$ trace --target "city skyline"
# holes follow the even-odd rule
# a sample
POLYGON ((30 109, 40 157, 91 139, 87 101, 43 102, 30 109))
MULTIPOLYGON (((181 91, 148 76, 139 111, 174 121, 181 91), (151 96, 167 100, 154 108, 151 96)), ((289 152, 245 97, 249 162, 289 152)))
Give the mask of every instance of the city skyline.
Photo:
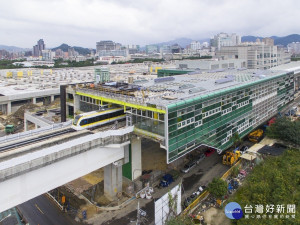
POLYGON ((8 2, 2 1, 0 11, 0 28, 2 32, 0 39, 0 44, 17 46, 25 48, 31 47, 38 39, 43 38, 49 48, 58 46, 62 43, 67 43, 72 46, 81 46, 89 48, 95 48, 96 42, 100 40, 112 40, 125 44, 136 44, 145 45, 186 37, 197 40, 211 37, 219 32, 234 33, 241 35, 250 35, 269 36, 273 35, 282 36, 298 32, 299 26, 295 20, 300 2, 293 0, 283 2, 274 0, 270 2, 260 1, 238 1, 229 0, 203 1, 199 2, 192 0, 184 1, 139 1, 138 6, 133 0, 116 0, 108 2, 91 0, 87 1, 80 0, 72 1, 67 0, 59 1, 39 1, 31 0, 24 2, 13 0, 8 2))

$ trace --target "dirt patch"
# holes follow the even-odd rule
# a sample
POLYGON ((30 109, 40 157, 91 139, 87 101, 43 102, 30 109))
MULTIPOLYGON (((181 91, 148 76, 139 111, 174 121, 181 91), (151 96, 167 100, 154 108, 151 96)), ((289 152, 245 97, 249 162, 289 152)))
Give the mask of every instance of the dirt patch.
POLYGON ((220 225, 218 224, 226 225, 230 225, 231 223, 230 219, 229 219, 225 216, 224 209, 217 209, 212 207, 203 213, 202 213, 204 217, 206 224, 211 225, 220 225))
POLYGON ((63 186, 62 186, 48 192, 60 203, 60 204, 65 206, 69 211, 73 211, 77 212, 78 209, 81 209, 79 208, 87 203, 82 199, 79 198, 75 195, 67 188, 63 186), (62 202, 63 196, 65 196, 65 203, 62 202))
POLYGON ((158 143, 152 141, 147 139, 142 139, 142 170, 156 170, 165 171, 167 170, 166 157, 166 152, 165 150, 160 148, 158 143))
POLYGON ((197 174, 192 174, 192 175, 183 179, 183 183, 182 184, 183 186, 185 191, 189 191, 194 188, 192 187, 200 180, 203 175, 202 173, 195 173, 197 174))
POLYGON ((82 177, 84 180, 93 185, 95 185, 100 182, 103 181, 104 177, 104 169, 102 168, 100 169, 95 171, 82 177))
POLYGON ((112 202, 104 196, 104 181, 101 181, 101 182, 91 187, 87 190, 82 193, 85 197, 91 201, 95 202, 100 206, 106 206, 110 204, 112 202))
POLYGON ((77 195, 81 194, 83 191, 88 190, 92 185, 93 187, 93 185, 89 183, 84 179, 81 177, 66 184, 65 186, 77 195))
POLYGON ((12 117, 24 120, 24 114, 26 110, 31 110, 37 108, 38 108, 40 107, 36 105, 31 103, 27 103, 29 104, 25 104, 21 106, 18 110, 11 115, 12 117))

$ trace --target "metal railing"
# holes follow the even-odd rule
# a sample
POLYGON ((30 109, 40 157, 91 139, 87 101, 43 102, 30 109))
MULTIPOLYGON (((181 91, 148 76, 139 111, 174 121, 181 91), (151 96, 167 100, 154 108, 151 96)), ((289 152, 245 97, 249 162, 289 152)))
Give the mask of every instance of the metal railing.
POLYGON ((7 135, 3 137, 0 138, 0 143, 2 143, 10 141, 17 140, 21 138, 28 137, 34 135, 35 135, 48 131, 59 129, 63 128, 68 127, 72 124, 72 120, 69 120, 69 121, 61 123, 54 124, 36 129, 23 132, 22 132, 15 134, 7 135))

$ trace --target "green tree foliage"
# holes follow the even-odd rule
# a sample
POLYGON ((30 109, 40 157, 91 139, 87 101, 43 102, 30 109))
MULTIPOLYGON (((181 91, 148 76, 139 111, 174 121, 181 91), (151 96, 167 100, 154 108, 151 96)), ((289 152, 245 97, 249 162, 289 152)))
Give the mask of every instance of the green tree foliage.
POLYGON ((90 66, 94 66, 94 61, 93 59, 89 59, 85 61, 75 62, 77 61, 73 61, 67 60, 69 61, 63 61, 63 59, 59 58, 61 59, 54 60, 54 68, 58 68, 71 67, 81 67, 90 66), (67 63, 67 65, 63 64, 61 63, 67 63))
POLYGON ((234 222, 238 224, 245 225, 251 224, 255 225, 266 224, 288 224, 286 225, 295 224, 300 224, 300 214, 299 210, 300 196, 300 153, 299 149, 293 149, 291 150, 286 150, 282 156, 267 158, 263 164, 256 166, 250 175, 246 179, 244 185, 239 188, 236 194, 231 201, 239 203, 242 207, 244 209, 246 205, 251 205, 253 208, 253 213, 249 215, 254 215, 255 216, 259 214, 255 212, 255 205, 263 204, 264 208, 264 214, 269 214, 265 212, 266 205, 274 204, 274 214, 280 215, 280 213, 276 213, 276 205, 284 205, 286 211, 281 215, 292 215, 287 213, 287 204, 296 204, 296 218, 282 219, 250 219, 243 218, 234 222))
POLYGON ((12 64, 15 62, 21 62, 25 60, 0 60, 0 69, 12 69, 19 68, 23 68, 23 66, 22 65, 18 65, 16 66, 12 64))
POLYGON ((230 138, 233 143, 236 149, 237 145, 241 142, 241 139, 237 131, 236 134, 235 132, 231 138, 230 138))
POLYGON ((277 119, 274 124, 273 124, 269 127, 267 129, 266 135, 271 138, 279 139, 285 141, 295 144, 300 145, 300 121, 297 121, 299 120, 293 122, 288 119, 289 118, 283 117, 277 119))
POLYGON ((201 59, 210 59, 213 57, 211 56, 192 56, 190 57, 186 57, 183 59, 189 59, 193 60, 196 59, 194 60, 201 59))
POLYGON ((222 198, 227 192, 227 182, 223 180, 220 178, 213 178, 212 182, 210 184, 209 182, 208 188, 209 192, 215 197, 218 198, 222 198))

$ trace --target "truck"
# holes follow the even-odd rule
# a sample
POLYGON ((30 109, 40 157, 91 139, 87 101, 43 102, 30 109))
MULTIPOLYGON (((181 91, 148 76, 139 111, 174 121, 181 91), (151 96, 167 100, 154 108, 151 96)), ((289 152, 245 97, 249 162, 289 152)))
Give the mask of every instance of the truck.
POLYGON ((257 143, 262 139, 263 135, 263 131, 262 129, 258 129, 252 132, 248 135, 248 139, 252 142, 257 143))
POLYGON ((168 187, 173 181, 174 183, 174 180, 171 174, 165 174, 160 182, 160 187, 168 187))
POLYGON ((8 134, 12 134, 15 130, 15 129, 14 125, 6 125, 5 128, 5 133, 8 134))

